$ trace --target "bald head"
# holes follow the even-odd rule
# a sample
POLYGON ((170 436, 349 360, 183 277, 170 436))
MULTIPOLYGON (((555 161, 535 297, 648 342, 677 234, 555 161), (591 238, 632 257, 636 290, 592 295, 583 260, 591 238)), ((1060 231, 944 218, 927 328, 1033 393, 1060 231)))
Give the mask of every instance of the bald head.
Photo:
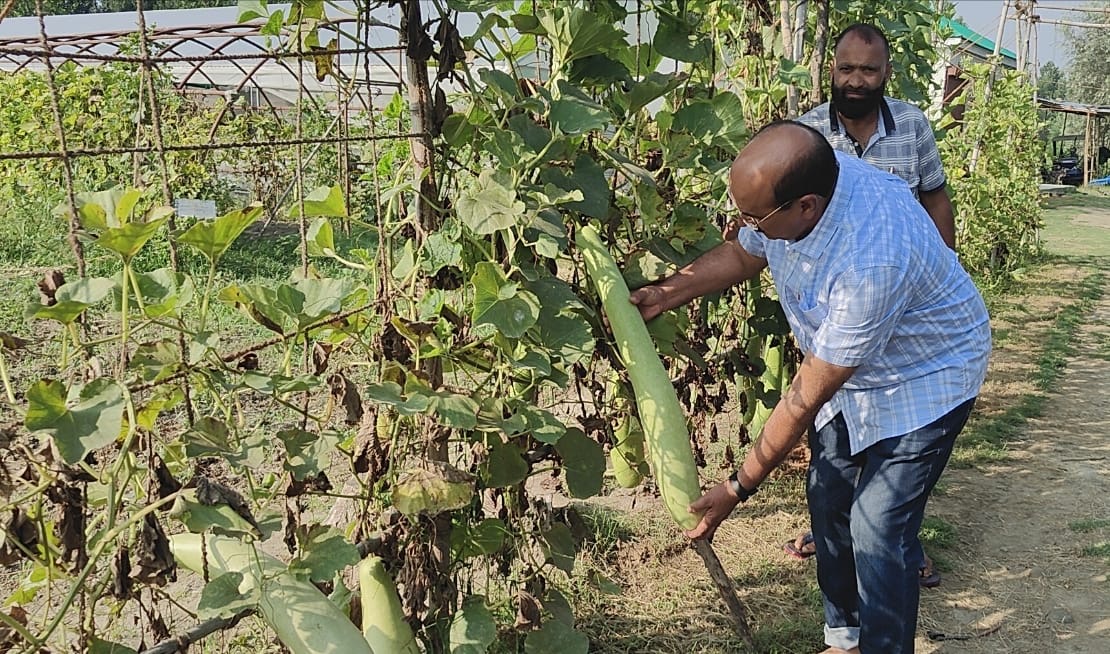
POLYGON ((791 121, 776 121, 762 128, 734 160, 730 173, 730 186, 734 199, 752 198, 756 201, 778 205, 808 194, 815 194, 828 198, 836 181, 837 168, 832 148, 820 133, 807 126, 791 121), (767 189, 771 190, 771 197, 765 198, 767 189))

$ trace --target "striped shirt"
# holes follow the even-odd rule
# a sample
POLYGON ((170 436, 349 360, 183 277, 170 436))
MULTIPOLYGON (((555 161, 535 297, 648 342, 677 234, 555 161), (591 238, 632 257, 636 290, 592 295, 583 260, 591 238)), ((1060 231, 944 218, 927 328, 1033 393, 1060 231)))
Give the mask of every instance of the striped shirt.
POLYGON ((867 165, 854 156, 836 153, 841 169, 833 196, 812 232, 800 240, 770 239, 747 226, 739 230, 739 243, 752 255, 766 259, 793 333, 803 352, 835 365, 859 368, 818 413, 815 426, 822 427, 838 413, 842 413, 848 425, 853 455, 884 438, 896 437, 929 424, 977 394, 986 374, 991 338, 986 306, 970 277, 959 264, 956 254, 945 246, 927 213, 898 178, 867 165))
POLYGON ((894 174, 906 181, 916 197, 920 191, 928 192, 941 188, 946 182, 932 127, 920 109, 906 102, 884 97, 880 105, 880 119, 876 131, 866 145, 857 144, 842 126, 830 102, 820 105, 796 120, 821 132, 835 150, 855 155, 883 171, 894 174))

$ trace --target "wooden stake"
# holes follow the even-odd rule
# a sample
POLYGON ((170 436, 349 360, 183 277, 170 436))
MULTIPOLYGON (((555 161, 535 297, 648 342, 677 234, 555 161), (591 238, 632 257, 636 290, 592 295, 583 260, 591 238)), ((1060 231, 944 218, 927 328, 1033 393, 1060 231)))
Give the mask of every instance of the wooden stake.
POLYGON ((735 630, 752 652, 756 651, 753 637, 748 622, 748 612, 738 595, 732 579, 725 570, 709 541, 702 539, 692 541, 692 547, 703 560, 712 579, 733 620, 735 630))

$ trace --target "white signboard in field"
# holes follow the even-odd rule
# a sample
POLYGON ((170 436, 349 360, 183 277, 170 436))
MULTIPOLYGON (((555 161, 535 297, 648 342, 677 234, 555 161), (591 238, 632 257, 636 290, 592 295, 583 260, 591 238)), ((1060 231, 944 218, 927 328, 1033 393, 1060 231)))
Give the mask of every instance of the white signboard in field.
POLYGON ((205 219, 214 219, 217 215, 215 200, 209 200, 186 198, 177 198, 175 201, 175 207, 177 215, 181 217, 191 217, 205 219))

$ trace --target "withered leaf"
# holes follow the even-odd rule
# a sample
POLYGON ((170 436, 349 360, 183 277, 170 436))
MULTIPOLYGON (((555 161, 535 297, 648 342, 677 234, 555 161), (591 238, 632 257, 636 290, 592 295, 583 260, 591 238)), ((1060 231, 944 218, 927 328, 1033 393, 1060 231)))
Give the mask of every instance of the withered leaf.
POLYGON ((195 478, 197 502, 210 506, 222 504, 226 504, 258 531, 262 533, 262 528, 254 517, 245 499, 235 490, 230 487, 202 476, 195 478))
MULTIPOLYGON (((151 467, 153 474, 152 479, 156 482, 157 486, 154 492, 159 499, 164 499, 174 494, 182 488, 182 484, 175 479, 162 458, 156 454, 151 458, 151 467)), ((169 510, 170 506, 168 503, 162 507, 162 510, 169 510)))
POLYGON ((312 354, 312 358, 314 371, 313 374, 317 376, 322 375, 326 370, 328 366, 333 346, 330 344, 317 341, 313 343, 312 354))
POLYGON ((515 604, 517 609, 516 618, 514 624, 514 628, 519 631, 527 631, 536 629, 541 626, 541 609, 539 601, 529 592, 522 590, 517 595, 515 604))
POLYGON ((61 514, 56 527, 57 535, 62 547, 62 561, 72 562, 74 570, 83 568, 87 561, 85 546, 86 517, 82 491, 78 485, 59 482, 47 489, 47 495, 50 500, 59 506, 61 514))
POLYGON ((144 520, 137 547, 137 559, 138 569, 135 578, 144 583, 161 586, 176 580, 176 562, 171 550, 169 541, 161 525, 154 514, 146 514, 144 520))
POLYGON ((39 533, 35 524, 17 506, 11 509, 11 516, 0 536, 0 564, 7 565, 18 561, 25 556, 25 551, 34 552, 39 542, 39 533))
POLYGON ((123 601, 131 597, 133 583, 130 575, 131 569, 129 551, 125 545, 121 545, 114 554, 111 566, 112 574, 112 596, 123 601))
POLYGON ((363 414, 363 406, 361 397, 355 385, 342 374, 334 374, 328 377, 328 383, 333 399, 344 408, 346 413, 345 422, 348 426, 358 424, 363 414))
POLYGON ((55 296, 58 289, 65 284, 65 279, 61 270, 51 270, 46 272, 42 280, 38 281, 38 288, 40 292, 40 303, 46 306, 54 306, 57 301, 55 296))

